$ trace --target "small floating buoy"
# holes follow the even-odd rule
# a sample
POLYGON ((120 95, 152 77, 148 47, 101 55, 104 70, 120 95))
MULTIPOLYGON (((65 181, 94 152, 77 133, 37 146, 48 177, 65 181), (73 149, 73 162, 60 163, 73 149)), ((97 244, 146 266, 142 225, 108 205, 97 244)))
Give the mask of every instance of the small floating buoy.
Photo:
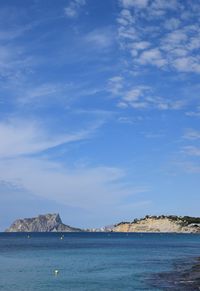
POLYGON ((61 235, 60 239, 63 240, 64 239, 64 235, 61 235))
POLYGON ((59 270, 55 269, 57 270, 54 270, 54 274, 56 277, 59 273, 59 270))
POLYGON ((30 235, 27 235, 28 240, 30 237, 30 235))

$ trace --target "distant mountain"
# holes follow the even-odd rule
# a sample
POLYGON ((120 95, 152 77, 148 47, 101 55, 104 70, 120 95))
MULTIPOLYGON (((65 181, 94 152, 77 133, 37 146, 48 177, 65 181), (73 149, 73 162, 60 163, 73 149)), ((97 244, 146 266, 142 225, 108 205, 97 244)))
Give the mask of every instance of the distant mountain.
POLYGON ((92 232, 150 232, 155 233, 159 232, 164 233, 200 233, 200 217, 178 216, 173 216, 175 215, 167 216, 162 215, 160 216, 146 216, 140 219, 136 219, 131 222, 121 222, 117 224, 103 227, 101 228, 91 228, 86 230, 73 227, 63 224, 59 214, 48 214, 44 215, 40 215, 37 217, 31 218, 17 219, 5 232, 79 232, 83 231, 92 232))
POLYGON ((47 214, 45 215, 40 215, 37 217, 30 218, 18 219, 7 229, 6 228, 6 232, 78 232, 82 231, 81 229, 72 227, 67 225, 63 224, 59 214, 47 214))
POLYGON ((200 233, 200 218, 196 217, 182 216, 166 216, 162 215, 160 216, 147 216, 141 219, 136 219, 132 222, 121 222, 115 225, 113 229, 111 230, 114 232, 150 232, 157 233, 155 232, 180 233, 200 233))

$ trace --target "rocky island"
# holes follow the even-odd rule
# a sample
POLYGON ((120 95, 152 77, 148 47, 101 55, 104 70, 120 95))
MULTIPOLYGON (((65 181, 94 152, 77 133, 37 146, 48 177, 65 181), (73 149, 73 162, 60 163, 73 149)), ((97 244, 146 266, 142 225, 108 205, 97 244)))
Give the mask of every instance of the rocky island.
POLYGON ((148 216, 148 215, 141 219, 136 219, 132 222, 121 222, 115 225, 114 226, 112 230, 114 232, 150 232, 155 233, 159 232, 168 233, 200 233, 200 218, 196 217, 182 216, 173 216, 175 215, 167 216, 162 215, 160 216, 148 216))
POLYGON ((81 229, 73 227, 63 224, 63 223, 59 215, 60 214, 48 214, 44 215, 40 215, 36 217, 31 218, 17 219, 7 230, 6 228, 6 232, 78 232, 82 231, 81 229))

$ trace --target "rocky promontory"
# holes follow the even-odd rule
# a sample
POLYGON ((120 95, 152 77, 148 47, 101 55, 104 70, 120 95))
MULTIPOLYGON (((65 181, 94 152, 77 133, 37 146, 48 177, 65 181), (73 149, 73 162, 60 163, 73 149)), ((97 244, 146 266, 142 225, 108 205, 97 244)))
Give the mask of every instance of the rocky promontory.
POLYGON ((148 216, 147 214, 147 216, 141 219, 136 219, 132 222, 121 222, 115 225, 112 230, 114 232, 150 232, 154 233, 158 232, 169 233, 200 233, 200 218, 195 217, 183 216, 173 216, 175 215, 167 216, 162 215, 160 216, 148 216))
POLYGON ((40 215, 36 217, 31 218, 17 219, 7 230, 6 228, 6 232, 78 232, 82 231, 81 229, 73 227, 63 224, 63 223, 59 215, 60 214, 48 214, 44 215, 40 215))

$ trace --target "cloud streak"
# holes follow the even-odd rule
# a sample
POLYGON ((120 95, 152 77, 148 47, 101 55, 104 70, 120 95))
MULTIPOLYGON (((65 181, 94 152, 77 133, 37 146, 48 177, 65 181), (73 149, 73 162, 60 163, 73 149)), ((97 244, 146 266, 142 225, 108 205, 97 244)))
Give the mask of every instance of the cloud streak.
POLYGON ((200 131, 199 131, 192 129, 188 129, 185 133, 183 137, 186 139, 191 140, 200 140, 200 131))
POLYGON ((1 138, 0 149, 0 158, 14 157, 22 155, 28 155, 37 153, 65 144, 79 141, 87 139, 91 137, 95 131, 102 123, 99 122, 84 130, 81 130, 77 132, 68 134, 55 134, 49 133, 43 128, 42 128, 41 124, 35 121, 29 121, 21 119, 12 119, 6 122, 5 121, 0 123, 0 134, 1 138))
POLYGON ((187 146, 183 147, 183 153, 187 155, 196 157, 200 157, 200 147, 192 146, 187 146))
POLYGON ((121 5, 126 8, 134 7, 135 8, 143 8, 147 7, 149 0, 120 0, 121 5))

